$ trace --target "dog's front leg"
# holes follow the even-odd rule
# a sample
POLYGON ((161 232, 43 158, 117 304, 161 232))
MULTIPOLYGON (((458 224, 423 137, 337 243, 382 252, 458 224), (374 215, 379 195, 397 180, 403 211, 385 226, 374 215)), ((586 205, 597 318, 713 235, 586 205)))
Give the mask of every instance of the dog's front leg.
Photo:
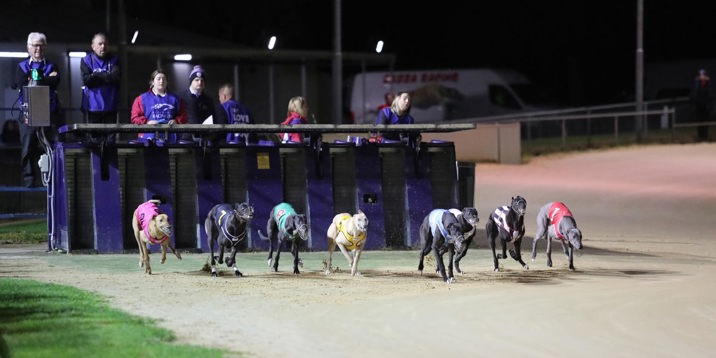
POLYGON ((177 259, 181 260, 182 258, 180 253, 175 248, 171 242, 170 243, 169 241, 168 246, 171 251, 177 258, 177 259))
POLYGON ((498 254, 498 259, 505 259, 508 257, 507 254, 507 243, 509 239, 505 239, 501 234, 500 238, 501 248, 501 254, 498 254))
POLYGON ((574 247, 569 243, 565 243, 565 241, 564 240, 560 240, 561 245, 562 243, 563 250, 568 260, 569 264, 569 269, 572 271, 576 270, 575 269, 573 263, 573 259, 574 247))
POLYGON ((238 250, 236 246, 232 247, 232 250, 229 257, 226 261, 227 265, 232 267, 234 271, 234 275, 238 277, 243 277, 243 273, 239 271, 239 270, 236 264, 236 259, 235 259, 238 252, 238 250))
POLYGON ((455 252, 454 245, 450 245, 449 249, 448 250, 449 259, 448 268, 448 277, 449 283, 453 282, 454 280, 453 265, 454 267, 453 260, 454 262, 455 252))
POLYGON ((463 246, 462 250, 457 253, 454 260, 455 269, 457 273, 463 275, 464 273, 460 268, 459 263, 462 258, 466 256, 470 242, 467 242, 463 244, 463 246))
MULTIPOLYGON (((298 238, 293 238, 292 243, 291 252, 294 258, 293 263, 293 273, 296 275, 300 274, 299 268, 299 264, 301 264, 301 260, 299 258, 299 249, 298 238)), ((278 260, 278 255, 277 258, 278 260)))
MULTIPOLYGON (((166 242, 160 245, 161 249, 161 257, 160 264, 164 264, 166 260, 166 256, 168 243, 166 242)), ((167 240, 169 240, 168 238, 167 240)))
MULTIPOLYGON (((217 262, 220 264, 223 264, 224 262, 225 247, 224 246, 225 242, 224 240, 220 240, 219 245, 219 254, 217 262)), ((230 266, 228 262, 227 261, 227 266, 230 266)))
POLYGON ((361 276, 361 274, 358 270, 358 265, 363 249, 362 251, 362 246, 360 246, 355 248, 353 252, 355 254, 354 255, 351 272, 352 276, 361 276))
POLYGON ((553 264, 551 256, 552 249, 551 246, 552 242, 552 238, 548 235, 546 239, 547 243, 546 242, 546 246, 547 266, 552 268, 553 264))
POLYGON ((348 267, 353 267, 354 259, 342 243, 337 243, 337 245, 339 248, 341 252, 348 262, 348 267))
POLYGON ((522 237, 518 238, 520 239, 515 240, 514 245, 514 250, 510 250, 509 252, 511 257, 516 261, 520 263, 522 267, 526 270, 530 270, 529 269, 528 265, 524 262, 521 256, 521 249, 522 237))
POLYGON ((571 245, 565 240, 560 239, 559 241, 562 247, 562 249, 564 253, 567 258, 569 257, 569 250, 568 250, 571 245))

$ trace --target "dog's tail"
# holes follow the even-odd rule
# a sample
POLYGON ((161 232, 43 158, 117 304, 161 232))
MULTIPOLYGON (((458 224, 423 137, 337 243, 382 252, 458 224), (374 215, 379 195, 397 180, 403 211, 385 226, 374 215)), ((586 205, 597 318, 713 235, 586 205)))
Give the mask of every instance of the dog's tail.
POLYGON ((265 241, 269 241, 271 239, 268 236, 268 235, 263 234, 261 230, 259 228, 257 231, 259 235, 260 238, 265 241))

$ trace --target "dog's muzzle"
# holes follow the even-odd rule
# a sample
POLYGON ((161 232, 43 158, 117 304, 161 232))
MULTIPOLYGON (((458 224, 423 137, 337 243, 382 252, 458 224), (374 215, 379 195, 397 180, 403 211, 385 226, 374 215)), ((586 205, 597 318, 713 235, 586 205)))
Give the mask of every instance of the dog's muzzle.
POLYGON ((363 232, 367 231, 368 224, 367 220, 366 222, 359 222, 356 224, 356 228, 360 231, 363 232))
POLYGON ((308 238, 308 230, 306 225, 304 224, 302 225, 300 225, 294 232, 294 237, 297 236, 301 238, 302 240, 306 241, 308 238))
POLYGON ((570 243, 575 249, 580 250, 582 249, 581 234, 581 232, 576 229, 572 229, 566 234, 567 238, 570 243))
POLYGON ((171 237, 172 233, 172 226, 167 226, 163 227, 159 227, 159 229, 162 233, 168 237, 171 237))
POLYGON ((526 210, 527 204, 525 199, 520 197, 519 197, 513 201, 510 208, 521 216, 523 216, 526 214, 526 210))

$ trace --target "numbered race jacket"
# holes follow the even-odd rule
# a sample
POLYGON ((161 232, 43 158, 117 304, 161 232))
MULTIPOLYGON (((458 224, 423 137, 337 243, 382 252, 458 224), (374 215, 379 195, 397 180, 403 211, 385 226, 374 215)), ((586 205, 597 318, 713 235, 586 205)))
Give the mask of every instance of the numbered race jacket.
POLYGON ((353 217, 349 214, 344 214, 340 216, 339 221, 337 228, 350 243, 351 244, 344 247, 348 250, 353 250, 361 243, 366 240, 366 232, 361 232, 357 235, 353 235, 347 231, 345 223, 353 217))
POLYGON ((548 216, 551 224, 554 228, 556 236, 561 240, 565 240, 566 238, 563 233, 561 233, 559 229, 559 225, 561 221, 564 217, 573 217, 572 213, 569 210, 564 203, 560 202, 554 202, 550 207, 548 212, 548 216))
POLYGON ((510 234, 511 240, 509 241, 514 241, 515 237, 514 232, 520 232, 524 230, 524 225, 521 227, 511 227, 507 221, 506 217, 510 210, 510 206, 500 206, 492 213, 491 218, 494 222, 510 234))
POLYGON ((151 243, 156 244, 160 244, 169 238, 166 235, 162 235, 162 237, 153 237, 149 231, 149 222, 161 213, 158 207, 155 203, 151 201, 147 201, 139 206, 137 209, 136 217, 139 224, 140 230, 142 230, 151 243))

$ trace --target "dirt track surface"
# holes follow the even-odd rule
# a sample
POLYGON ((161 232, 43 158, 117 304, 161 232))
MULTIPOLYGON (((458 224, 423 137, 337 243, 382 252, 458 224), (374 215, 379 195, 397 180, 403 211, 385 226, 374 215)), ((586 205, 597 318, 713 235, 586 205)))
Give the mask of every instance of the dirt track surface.
MULTIPOLYGON (((160 324, 175 331, 180 342, 224 348, 258 357, 366 357, 432 357, 436 355, 599 357, 669 356, 708 357, 716 350, 713 334, 716 330, 716 243, 712 228, 716 206, 716 144, 648 146, 541 157, 523 165, 477 164, 476 193, 481 229, 493 208, 509 203, 510 196, 521 195, 527 199, 526 227, 529 238, 523 244, 523 255, 529 257, 536 213, 545 202, 557 200, 567 203, 584 235, 585 248, 575 260, 576 272, 569 271, 559 244, 553 244, 554 267, 547 268, 543 242, 534 262, 526 260, 531 270, 525 271, 514 260, 501 260, 502 272, 494 272, 483 234, 476 247, 469 252, 462 265, 467 273, 448 286, 427 269, 422 277, 416 271, 417 262, 376 265, 369 264, 386 253, 366 252, 361 260, 364 276, 351 277, 343 271, 326 278, 316 263, 321 253, 306 258, 314 261, 298 278, 290 273, 290 254, 284 253, 279 273, 245 271, 247 277, 237 278, 226 275, 213 280, 194 263, 190 268, 174 269, 177 260, 170 255, 166 266, 159 265, 158 255, 152 255, 156 275, 146 276, 139 271, 81 270, 77 267, 53 265, 55 258, 38 248, 0 247, 0 275, 72 285, 105 295, 111 304, 132 313, 158 319, 160 324)), ((238 260, 263 260, 264 254, 247 254, 238 260)), ((345 267, 345 260, 339 255, 333 262, 345 267)), ((124 261, 136 265, 134 254, 124 261)), ((180 264, 193 262, 190 254, 180 264)), ((103 254, 92 258, 104 261, 103 254)))

